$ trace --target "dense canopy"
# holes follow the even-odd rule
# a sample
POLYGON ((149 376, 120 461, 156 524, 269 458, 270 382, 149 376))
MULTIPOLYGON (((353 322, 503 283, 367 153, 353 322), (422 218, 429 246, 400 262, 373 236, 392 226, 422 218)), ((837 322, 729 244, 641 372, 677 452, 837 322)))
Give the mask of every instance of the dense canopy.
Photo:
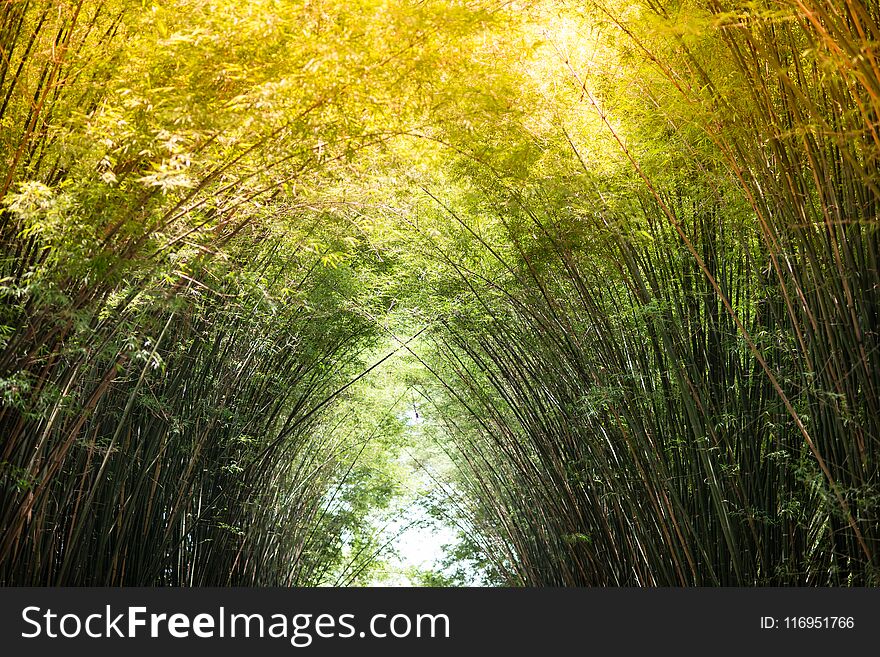
POLYGON ((439 585, 877 585, 880 581, 880 6, 872 0, 522 0, 137 0, 10 0, 0 13, 0 585, 348 585, 387 580, 396 537, 410 525, 439 523, 456 531, 443 568, 409 569, 407 582, 439 585))

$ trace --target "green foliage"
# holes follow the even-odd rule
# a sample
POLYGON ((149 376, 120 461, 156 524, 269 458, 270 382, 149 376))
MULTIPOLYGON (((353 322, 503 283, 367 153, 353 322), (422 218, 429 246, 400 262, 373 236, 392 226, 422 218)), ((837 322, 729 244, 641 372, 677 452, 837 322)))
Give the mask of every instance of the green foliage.
POLYGON ((0 402, 0 582, 11 584, 319 585, 369 583, 381 572, 390 542, 377 523, 400 521, 402 503, 421 505, 437 520, 462 529, 443 564, 409 572, 410 580, 435 587, 470 583, 543 585, 876 584, 878 568, 878 246, 877 233, 880 78, 872 44, 880 41, 880 15, 868 2, 730 3, 715 1, 504 5, 480 2, 379 0, 298 2, 78 0, 6 3, 0 11, 0 402))

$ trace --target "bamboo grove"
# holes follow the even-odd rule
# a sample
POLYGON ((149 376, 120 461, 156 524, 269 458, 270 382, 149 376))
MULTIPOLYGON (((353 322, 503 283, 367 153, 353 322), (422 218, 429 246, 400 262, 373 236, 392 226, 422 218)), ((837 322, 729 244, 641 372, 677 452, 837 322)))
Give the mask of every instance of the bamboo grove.
POLYGON ((269 1, 8 0, 0 16, 0 142, 3 156, 0 231, 0 583, 7 585, 302 585, 363 583, 382 550, 368 519, 395 491, 392 463, 407 425, 396 410, 402 384, 436 430, 427 433, 452 460, 446 504, 499 584, 535 586, 877 585, 880 568, 880 242, 877 231, 880 190, 880 4, 867 0, 501 2, 456 0, 269 1), (368 399, 363 387, 379 373, 400 380, 387 399, 368 399))

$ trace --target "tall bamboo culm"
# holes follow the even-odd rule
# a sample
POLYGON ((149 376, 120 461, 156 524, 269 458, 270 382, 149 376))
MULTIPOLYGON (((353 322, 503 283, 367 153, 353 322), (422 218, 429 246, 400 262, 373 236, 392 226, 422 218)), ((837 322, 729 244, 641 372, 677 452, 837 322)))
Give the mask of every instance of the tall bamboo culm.
POLYGON ((652 167, 587 92, 583 111, 598 112, 630 164, 633 181, 625 189, 581 190, 585 211, 562 217, 555 205, 505 192, 499 215, 518 256, 486 247, 487 256, 501 260, 502 276, 480 280, 458 267, 478 310, 448 319, 437 345, 473 418, 471 432, 459 431, 461 464, 472 494, 483 502, 475 521, 483 526, 512 581, 530 585, 877 585, 878 579, 880 404, 880 278, 877 227, 880 75, 876 52, 880 30, 876 3, 810 1, 742 6, 717 2, 647 3, 636 16, 595 3, 596 16, 613 24, 621 42, 643 66, 631 89, 671 136, 669 171, 652 167))

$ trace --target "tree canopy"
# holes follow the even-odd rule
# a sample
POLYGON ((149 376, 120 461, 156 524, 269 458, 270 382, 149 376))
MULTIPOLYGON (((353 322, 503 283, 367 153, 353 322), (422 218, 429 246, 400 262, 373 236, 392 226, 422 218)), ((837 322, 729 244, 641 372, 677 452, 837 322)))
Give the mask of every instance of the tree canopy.
POLYGON ((458 532, 444 569, 410 574, 422 584, 607 585, 877 585, 880 409, 880 244, 877 231, 880 8, 866 0, 661 0, 568 2, 561 0, 256 0, 14 0, 0 7, 0 502, 0 584, 363 585, 381 576, 403 503, 420 505, 416 523, 435 518, 458 532))

